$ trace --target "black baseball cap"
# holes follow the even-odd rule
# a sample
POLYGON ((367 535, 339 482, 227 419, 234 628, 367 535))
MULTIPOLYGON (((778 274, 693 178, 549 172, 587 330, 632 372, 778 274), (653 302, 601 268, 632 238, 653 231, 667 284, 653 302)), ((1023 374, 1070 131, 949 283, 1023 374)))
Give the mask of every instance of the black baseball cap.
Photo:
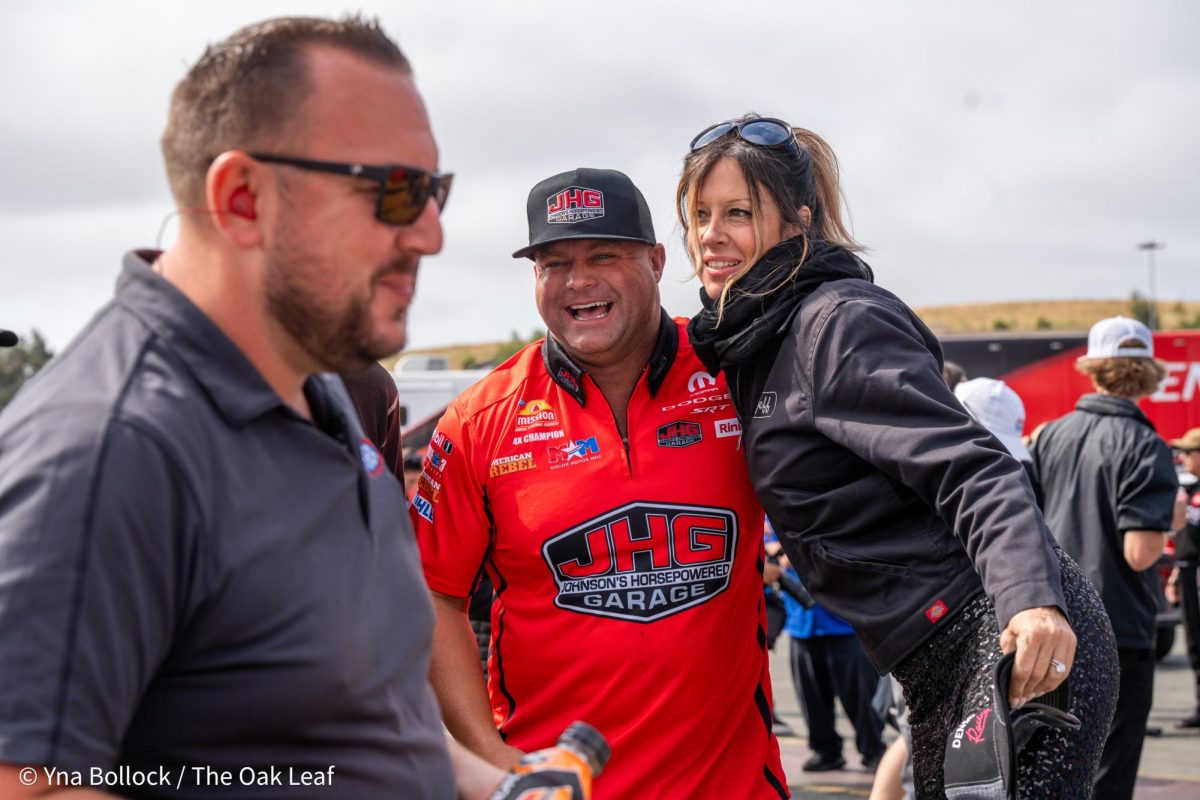
POLYGON ((653 245, 657 243, 648 206, 642 194, 627 175, 615 170, 586 168, 577 168, 548 178, 533 187, 527 199, 527 214, 530 240, 528 245, 514 252, 513 258, 532 257, 540 247, 553 242, 576 239, 602 239, 635 241, 653 245))

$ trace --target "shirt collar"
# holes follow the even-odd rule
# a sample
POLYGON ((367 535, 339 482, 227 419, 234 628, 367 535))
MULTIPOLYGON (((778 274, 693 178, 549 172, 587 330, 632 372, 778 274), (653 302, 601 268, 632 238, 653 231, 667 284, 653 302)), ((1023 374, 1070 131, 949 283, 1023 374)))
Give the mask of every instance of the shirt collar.
MULTIPOLYGON (((209 317, 176 287, 152 269, 153 262, 161 253, 153 250, 137 250, 126 254, 116 288, 116 302, 139 319, 173 352, 201 386, 224 419, 232 426, 241 427, 270 410, 281 408, 291 411, 242 352, 209 317)), ((306 390, 324 393, 326 387, 314 385, 311 375, 305 385, 306 390)))
MULTIPOLYGON (((552 336, 548 334, 543 349, 543 362, 548 373, 554 381, 583 407, 586 403, 582 380, 585 370, 578 365, 552 336)), ((678 351, 679 339, 677 327, 665 310, 660 309, 660 323, 654 347, 646 366, 648 386, 652 396, 656 395, 678 351)))
POLYGON ((1128 417, 1142 423, 1155 430, 1153 423, 1148 419, 1136 403, 1128 399, 1112 395, 1103 395, 1099 393, 1090 393, 1082 396, 1077 402, 1076 409, 1104 415, 1128 417))

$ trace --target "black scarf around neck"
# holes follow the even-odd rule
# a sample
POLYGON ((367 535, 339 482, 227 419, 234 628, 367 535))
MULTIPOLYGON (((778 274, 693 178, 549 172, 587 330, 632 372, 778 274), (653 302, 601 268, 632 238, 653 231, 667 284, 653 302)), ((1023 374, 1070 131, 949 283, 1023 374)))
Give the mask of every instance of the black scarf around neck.
POLYGON ((695 351, 711 374, 747 362, 760 349, 789 325, 803 300, 825 282, 853 278, 874 282, 873 272, 867 264, 846 249, 820 240, 809 240, 809 253, 801 268, 791 277, 793 270, 804 254, 804 237, 798 236, 783 241, 768 250, 735 285, 729 292, 719 326, 717 304, 701 287, 700 295, 704 308, 688 324, 688 335, 695 351))

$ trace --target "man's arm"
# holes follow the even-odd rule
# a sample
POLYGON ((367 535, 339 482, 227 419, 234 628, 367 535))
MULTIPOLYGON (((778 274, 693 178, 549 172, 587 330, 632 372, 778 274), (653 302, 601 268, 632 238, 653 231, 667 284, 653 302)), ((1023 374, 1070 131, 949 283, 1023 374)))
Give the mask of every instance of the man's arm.
POLYGON ((1123 538, 1123 554, 1126 561, 1135 572, 1142 572, 1149 569, 1155 565, 1163 550, 1165 537, 1163 532, 1153 531, 1131 530, 1125 532, 1123 538))
POLYGON ((449 737, 447 743, 460 800, 486 800, 490 797, 500 781, 507 773, 477 756, 449 737))
POLYGON ((435 613, 435 627, 430 668, 430 682, 439 701, 444 722, 452 735, 467 748, 501 769, 510 769, 524 753, 504 743, 495 727, 480 665, 478 644, 466 613, 467 597, 453 597, 431 591, 435 613))

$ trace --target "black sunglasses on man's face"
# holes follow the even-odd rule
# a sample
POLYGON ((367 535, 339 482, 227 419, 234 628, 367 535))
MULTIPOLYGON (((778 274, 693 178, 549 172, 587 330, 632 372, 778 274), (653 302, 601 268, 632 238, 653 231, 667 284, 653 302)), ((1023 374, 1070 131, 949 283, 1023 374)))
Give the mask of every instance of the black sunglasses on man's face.
POLYGON ((378 166, 322 161, 259 153, 249 153, 250 157, 261 162, 285 165, 303 169, 372 180, 380 185, 374 214, 381 222, 396 226, 410 225, 420 217, 430 198, 434 199, 440 212, 445 206, 453 179, 452 173, 438 174, 419 168, 403 165, 384 165, 378 166))

